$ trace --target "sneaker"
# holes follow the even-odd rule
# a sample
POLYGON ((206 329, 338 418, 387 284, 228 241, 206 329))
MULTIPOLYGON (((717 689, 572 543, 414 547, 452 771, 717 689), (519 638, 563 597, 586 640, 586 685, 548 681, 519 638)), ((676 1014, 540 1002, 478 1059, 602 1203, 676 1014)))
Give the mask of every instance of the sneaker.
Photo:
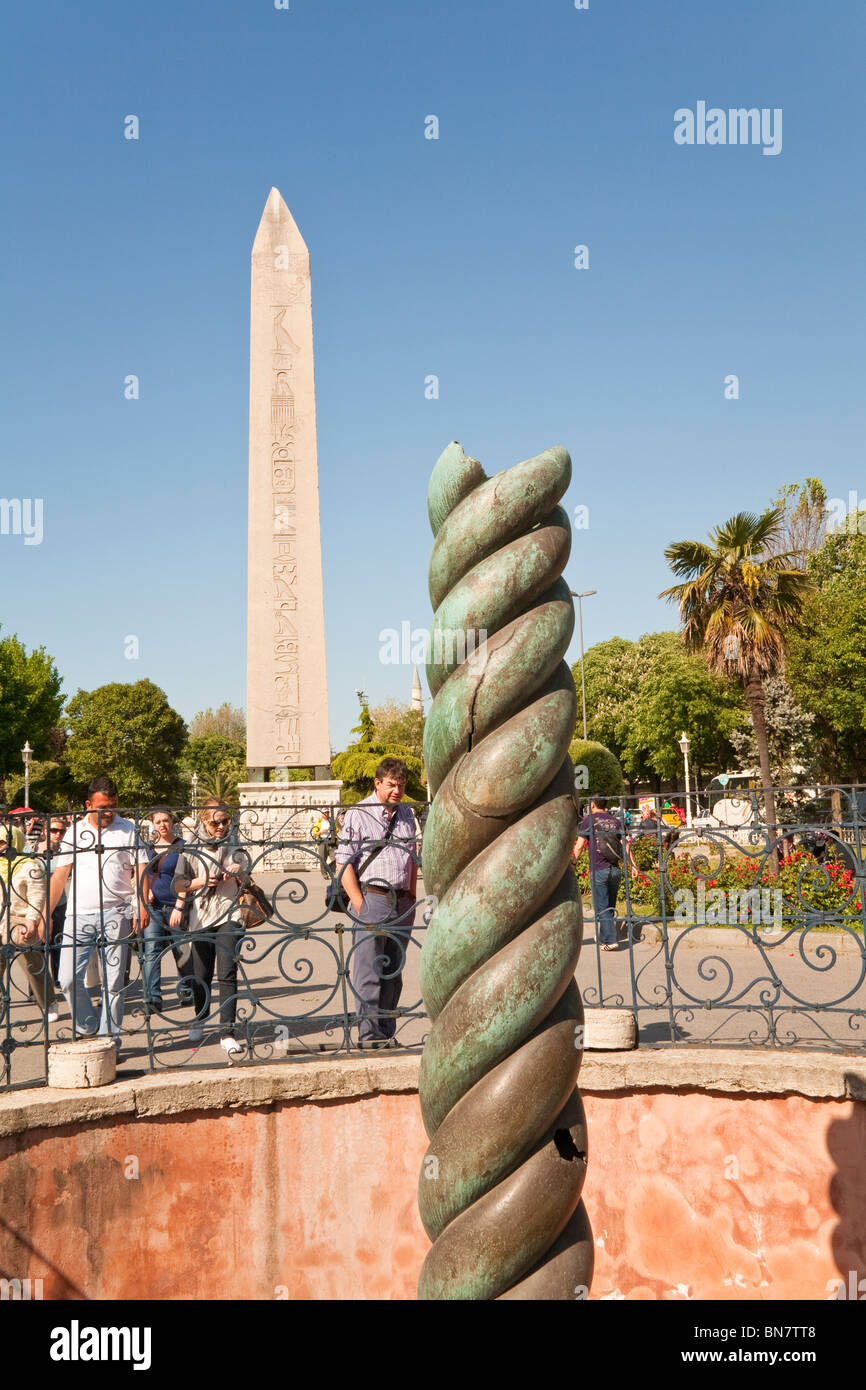
POLYGON ((58 1022, 60 1018, 60 1013, 58 1005, 52 1004, 47 1011, 46 1017, 48 1022, 51 1023, 58 1022))
POLYGON ((200 1044, 204 1035, 204 1027, 200 1025, 192 1025, 189 1030, 189 1042, 194 1045, 200 1044))
POLYGON ((220 1039, 220 1045, 227 1054, 229 1062, 231 1062, 242 1056, 245 1050, 243 1046, 232 1036, 228 1036, 220 1039))

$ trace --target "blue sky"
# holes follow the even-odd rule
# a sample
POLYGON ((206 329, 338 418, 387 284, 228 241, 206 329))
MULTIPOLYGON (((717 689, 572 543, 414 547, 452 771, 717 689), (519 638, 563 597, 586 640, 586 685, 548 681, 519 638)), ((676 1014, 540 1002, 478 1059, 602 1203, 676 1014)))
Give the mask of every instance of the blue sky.
POLYGON ((688 1, 591 0, 585 12, 568 0, 292 0, 287 11, 266 0, 150 0, 144 5, 43 3, 6 10, 3 52, 2 454, 2 495, 44 499, 43 543, 0 535, 0 624, 55 656, 67 689, 151 677, 186 718, 207 704, 244 703, 249 250, 271 184, 280 188, 311 250, 331 742, 345 746, 362 686, 374 701, 409 697, 412 668, 380 664, 380 629, 428 625, 426 483, 440 450, 455 437, 493 473, 556 442, 570 449, 575 476, 565 505, 589 507, 590 529, 576 532, 568 575, 574 588, 599 590, 584 606, 586 644, 674 625, 674 613, 655 596, 669 581, 663 546, 705 532, 740 508, 761 508, 784 482, 820 475, 832 496, 864 493, 862 65, 864 13, 850 0, 828 7, 791 0, 711 6, 688 1), (754 146, 676 146, 674 110, 708 106, 783 108, 783 148, 775 157, 754 146), (127 114, 140 117, 140 140, 122 138, 127 114), (124 399, 124 377, 140 377, 140 399, 124 399), (724 378, 737 373, 741 398, 725 400, 724 378), (573 268, 576 244, 589 246, 589 269, 573 268), (426 116, 439 117, 439 140, 424 139, 426 116), (439 376, 439 400, 424 398, 427 375, 439 376), (124 658, 126 636, 139 637, 139 660, 124 658))

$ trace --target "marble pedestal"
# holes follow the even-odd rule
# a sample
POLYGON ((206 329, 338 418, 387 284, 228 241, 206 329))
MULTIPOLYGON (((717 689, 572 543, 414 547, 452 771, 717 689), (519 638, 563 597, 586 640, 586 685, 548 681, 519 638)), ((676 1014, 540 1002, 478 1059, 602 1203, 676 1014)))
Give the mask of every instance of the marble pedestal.
POLYGON ((342 781, 329 779, 305 782, 254 782, 239 784, 240 826, 241 842, 246 844, 253 861, 253 871, 313 870, 318 868, 317 848, 311 834, 313 824, 323 808, 339 807, 342 781))

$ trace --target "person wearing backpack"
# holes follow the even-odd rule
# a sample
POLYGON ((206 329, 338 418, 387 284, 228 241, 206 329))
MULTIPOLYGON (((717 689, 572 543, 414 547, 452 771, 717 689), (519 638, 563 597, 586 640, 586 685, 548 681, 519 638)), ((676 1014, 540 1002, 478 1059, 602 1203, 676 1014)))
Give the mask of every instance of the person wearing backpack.
POLYGON ((346 810, 336 850, 336 864, 341 873, 341 886, 351 907, 352 935, 352 979, 360 1048, 397 1047, 396 1032, 403 971, 414 922, 418 868, 416 853, 416 825, 410 806, 402 803, 409 771, 401 758, 384 757, 375 770, 373 793, 346 810))
POLYGON ((580 822, 574 850, 574 860, 578 859, 584 848, 588 847, 591 890, 598 939, 605 951, 615 950, 617 944, 615 907, 622 876, 623 851, 622 846, 622 827, 618 818, 609 812, 607 797, 599 795, 591 798, 590 811, 580 822))

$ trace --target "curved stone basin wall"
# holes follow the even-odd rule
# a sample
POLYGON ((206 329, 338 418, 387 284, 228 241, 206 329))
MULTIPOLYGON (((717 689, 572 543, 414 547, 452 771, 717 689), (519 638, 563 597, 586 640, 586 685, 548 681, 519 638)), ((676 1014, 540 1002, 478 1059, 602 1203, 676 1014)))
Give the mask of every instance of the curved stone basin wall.
MULTIPOLYGON (((415 1184, 426 1142, 416 1094, 417 1057, 149 1077, 88 1092, 33 1091, 0 1098, 0 1278, 41 1280, 45 1299, 410 1299, 428 1243, 417 1214, 415 1184)), ((580 1077, 590 1124, 590 1161, 585 1198, 598 1248, 592 1298, 827 1299, 844 1283, 847 1295, 866 1274, 866 1071, 862 1063, 825 1054, 757 1055, 706 1051, 587 1055, 580 1077)))

